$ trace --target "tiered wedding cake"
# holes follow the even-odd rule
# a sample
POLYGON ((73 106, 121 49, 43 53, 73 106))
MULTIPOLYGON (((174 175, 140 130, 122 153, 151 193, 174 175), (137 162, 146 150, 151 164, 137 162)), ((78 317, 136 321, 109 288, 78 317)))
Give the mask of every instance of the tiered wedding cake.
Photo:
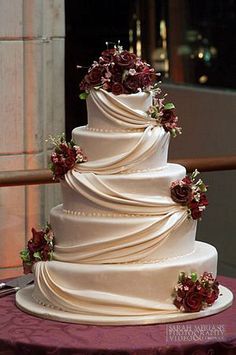
MULTIPOLYGON (((179 274, 192 275, 192 279, 207 272, 215 277, 217 270, 217 252, 214 247, 205 243, 195 241, 197 219, 207 203, 198 204, 198 216, 191 215, 191 210, 181 200, 182 189, 179 197, 174 187, 181 188, 186 174, 185 168, 176 164, 168 164, 167 159, 170 131, 153 114, 153 93, 137 90, 137 93, 122 93, 117 95, 106 88, 91 88, 87 99, 88 125, 73 129, 72 136, 76 147, 81 146, 87 157, 87 161, 81 160, 68 170, 61 182, 64 203, 52 209, 50 221, 55 238, 55 243, 52 261, 40 261, 34 264, 35 286, 28 289, 25 299, 19 292, 17 300, 18 305, 25 310, 43 317, 81 323, 110 324, 140 324, 171 321, 185 318, 176 305, 179 299, 173 305, 173 291, 178 281, 179 274)), ((188 197, 196 186, 189 187, 186 183, 188 197)), ((160 99, 159 108, 165 109, 160 99)))

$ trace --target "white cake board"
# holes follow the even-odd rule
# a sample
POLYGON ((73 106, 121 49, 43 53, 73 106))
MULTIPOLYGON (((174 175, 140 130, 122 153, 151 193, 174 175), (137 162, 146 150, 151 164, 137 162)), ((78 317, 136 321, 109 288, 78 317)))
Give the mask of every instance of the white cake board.
POLYGON ((44 306, 36 303, 32 297, 33 285, 30 285, 18 291, 16 295, 16 305, 22 310, 32 315, 42 318, 57 321, 82 324, 101 325, 137 325, 169 323, 191 320, 213 315, 222 311, 229 307, 232 303, 233 299, 233 294, 229 289, 223 286, 220 286, 220 293, 221 295, 213 305, 199 312, 193 313, 188 313, 178 312, 167 314, 159 314, 147 316, 111 316, 113 317, 105 316, 96 316, 96 319, 92 316, 82 314, 66 312, 44 306))

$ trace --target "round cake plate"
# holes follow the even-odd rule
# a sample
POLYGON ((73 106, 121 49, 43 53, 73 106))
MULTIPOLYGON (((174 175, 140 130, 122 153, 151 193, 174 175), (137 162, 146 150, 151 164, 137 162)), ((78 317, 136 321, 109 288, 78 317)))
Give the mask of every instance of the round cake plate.
POLYGON ((229 307, 232 303, 233 299, 233 294, 229 289, 223 286, 220 286, 220 295, 217 301, 211 306, 199 312, 193 313, 189 313, 179 312, 163 314, 155 314, 147 316, 114 316, 110 317, 106 316, 91 316, 75 313, 65 312, 36 303, 32 297, 33 285, 20 289, 16 294, 16 305, 22 310, 29 314, 42 318, 57 321, 82 324, 101 325, 135 325, 156 324, 177 322, 191 320, 213 315, 222 311, 229 307))

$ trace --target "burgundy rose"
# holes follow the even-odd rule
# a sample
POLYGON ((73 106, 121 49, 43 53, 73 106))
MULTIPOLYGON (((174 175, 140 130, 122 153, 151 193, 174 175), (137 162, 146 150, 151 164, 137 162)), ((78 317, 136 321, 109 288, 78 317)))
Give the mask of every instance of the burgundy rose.
POLYGON ((207 206, 208 204, 208 200, 205 194, 203 193, 201 193, 200 198, 199 204, 203 206, 207 206))
POLYGON ((127 51, 123 51, 115 56, 114 59, 115 63, 116 63, 120 66, 124 68, 133 68, 136 60, 136 55, 127 51))
POLYGON ((68 156, 75 159, 76 157, 76 153, 77 155, 76 150, 73 146, 73 148, 70 148, 68 152, 68 156))
POLYGON ((218 298, 218 294, 220 293, 216 292, 218 291, 212 290, 208 292, 206 296, 205 300, 208 305, 212 305, 216 300, 218 298))
POLYGON ((101 54, 101 58, 100 56, 99 61, 101 64, 106 63, 110 63, 114 61, 114 55, 116 54, 116 50, 115 48, 111 48, 111 49, 104 50, 101 54))
POLYGON ((124 93, 124 88, 122 84, 118 82, 115 82, 112 86, 112 88, 111 89, 113 94, 115 95, 119 95, 124 93))
POLYGON ((191 210, 191 215, 194 220, 200 219, 202 215, 202 211, 198 209, 200 208, 197 207, 192 209, 191 210))
POLYGON ((33 229, 31 230, 33 235, 33 239, 32 237, 31 241, 36 247, 42 245, 43 245, 47 242, 46 241, 44 237, 44 231, 40 230, 42 231, 36 231, 35 228, 31 228, 33 229))
POLYGON ((68 171, 62 166, 57 165, 57 166, 54 167, 54 174, 56 178, 64 178, 64 174, 68 171))
POLYGON ((171 188, 171 196, 174 201, 178 203, 184 204, 188 202, 190 199, 192 194, 192 190, 190 186, 188 185, 176 185, 171 188))
POLYGON ((44 261, 46 261, 50 259, 50 256, 51 248, 49 244, 46 244, 42 250, 41 253, 41 259, 44 261))
POLYGON ((125 93, 131 94, 133 93, 137 93, 140 86, 139 79, 137 75, 128 75, 126 79, 123 84, 124 84, 125 89, 125 93))
POLYGON ((60 160, 60 156, 56 153, 54 151, 51 155, 51 162, 55 164, 58 164, 60 160))
POLYGON ((156 76, 155 74, 151 72, 152 73, 148 73, 140 74, 140 85, 143 89, 144 88, 148 87, 154 84, 156 80, 156 76))
POLYGON ((176 117, 173 111, 169 109, 165 109, 161 112, 163 113, 161 122, 163 123, 161 124, 170 123, 175 123, 176 121, 176 117))
POLYGON ((189 291, 183 300, 183 305, 185 312, 198 312, 202 309, 203 297, 201 294, 196 291, 189 291))
POLYGON ((58 153, 66 155, 68 154, 69 148, 67 144, 65 143, 61 143, 58 148, 59 148, 58 151, 58 153))
POLYGON ((191 182, 193 182, 191 178, 187 175, 188 176, 185 176, 182 180, 185 184, 189 184, 189 185, 193 183, 191 182))
POLYGON ((80 83, 80 85, 79 86, 81 91, 89 91, 90 87, 90 86, 86 80, 84 78, 80 83))
POLYGON ((70 156, 66 158, 65 161, 66 168, 69 170, 73 168, 75 164, 75 158, 72 156, 70 156))
POLYGON ((24 274, 27 274, 32 273, 32 269, 33 265, 31 263, 23 262, 23 270, 24 274))
POLYGON ((85 77, 85 81, 91 86, 95 86, 99 84, 101 84, 101 80, 103 69, 102 71, 100 67, 94 67, 85 77))
POLYGON ((112 82, 116 83, 119 82, 117 83, 122 83, 122 73, 118 72, 117 72, 113 74, 112 75, 112 82))

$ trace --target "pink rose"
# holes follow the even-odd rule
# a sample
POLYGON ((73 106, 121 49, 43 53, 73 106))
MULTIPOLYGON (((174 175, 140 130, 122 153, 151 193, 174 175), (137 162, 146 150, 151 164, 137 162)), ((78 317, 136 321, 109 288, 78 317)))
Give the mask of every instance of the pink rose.
POLYGON ((192 194, 192 190, 190 186, 188 185, 175 185, 175 186, 171 188, 171 197, 174 201, 178 203, 185 204, 190 200, 192 194))
POLYGON ((111 90, 114 95, 119 95, 124 93, 124 88, 122 84, 118 82, 115 82, 112 86, 111 90))

